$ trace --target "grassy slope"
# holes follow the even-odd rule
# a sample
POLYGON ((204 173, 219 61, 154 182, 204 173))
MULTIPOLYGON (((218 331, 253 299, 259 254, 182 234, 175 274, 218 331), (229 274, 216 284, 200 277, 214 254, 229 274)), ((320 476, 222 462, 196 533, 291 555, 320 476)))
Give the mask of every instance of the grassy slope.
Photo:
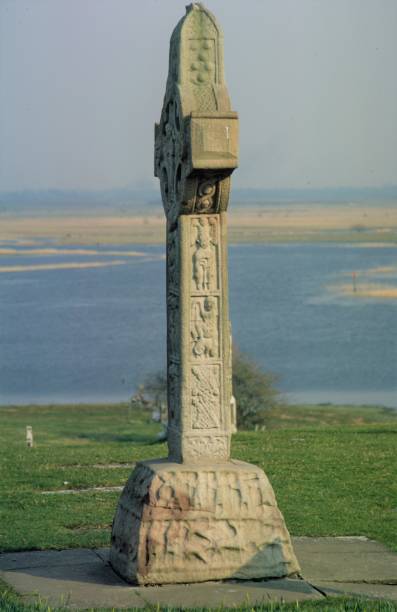
MULTIPOLYGON (((165 455, 166 445, 151 444, 159 427, 149 421, 145 413, 137 411, 131 414, 126 403, 112 406, 12 407, 0 409, 0 550, 108 545, 110 525, 119 493, 84 493, 69 495, 43 495, 42 491, 123 484, 130 473, 130 466, 112 467, 108 464, 131 463, 140 459, 165 455), (34 449, 27 449, 24 442, 25 428, 28 424, 33 426, 36 445, 34 449)), ((397 550, 396 508, 397 494, 393 479, 396 472, 395 442, 397 420, 394 412, 379 408, 360 408, 322 406, 280 408, 269 413, 268 428, 265 432, 240 432, 233 439, 233 456, 262 465, 270 477, 291 532, 295 535, 326 535, 363 534, 380 540, 397 550)), ((300 604, 268 604, 257 606, 240 606, 239 611, 264 610, 281 611, 304 610, 372 612, 391 612, 397 610, 397 604, 383 601, 365 601, 354 598, 338 598, 332 600, 304 602, 300 604)), ((25 604, 17 594, 0 582, 0 609, 6 612, 51 611, 44 603, 25 604)))
MULTIPOLYGON (((132 463, 140 459, 165 456, 166 444, 151 444, 159 427, 149 421, 145 413, 136 412, 130 415, 126 403, 112 406, 13 407, 0 409, 0 550, 8 550, 108 545, 112 518, 119 492, 97 492, 68 495, 43 495, 42 491, 99 486, 123 485, 131 470, 130 465, 115 468, 105 466, 112 463, 132 463), (25 425, 33 425, 36 446, 32 449, 25 448, 25 425)), ((294 407, 276 410, 269 414, 269 426, 265 432, 241 432, 233 437, 233 457, 259 464, 269 476, 292 535, 364 535, 382 541, 397 551, 397 493, 395 479, 397 468, 396 446, 397 422, 395 413, 379 408, 334 408, 325 406, 314 408, 294 407)))

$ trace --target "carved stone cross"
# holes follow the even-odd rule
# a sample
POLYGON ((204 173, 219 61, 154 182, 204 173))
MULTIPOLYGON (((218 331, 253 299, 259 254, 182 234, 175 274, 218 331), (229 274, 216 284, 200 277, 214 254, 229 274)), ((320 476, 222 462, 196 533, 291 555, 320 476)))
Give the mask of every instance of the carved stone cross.
POLYGON ((237 166, 238 144, 238 115, 230 109, 230 102, 224 78, 223 57, 223 36, 215 19, 200 3, 187 6, 187 13, 174 30, 171 40, 168 80, 160 122, 155 128, 155 174, 160 180, 163 203, 167 219, 167 342, 169 427, 168 425, 169 458, 179 462, 227 460, 230 454, 231 414, 231 340, 228 310, 226 213, 229 197, 230 175, 237 166))
POLYGON ((155 127, 155 173, 160 179, 162 198, 167 219, 167 307, 168 459, 138 462, 121 496, 113 523, 110 561, 116 572, 128 581, 144 584, 205 581, 226 578, 258 578, 291 575, 299 570, 288 532, 266 475, 256 466, 230 459, 230 438, 235 425, 232 420, 231 336, 228 309, 226 212, 228 205, 231 173, 237 167, 238 143, 238 117, 231 109, 223 70, 223 36, 213 15, 198 2, 190 5, 173 32, 170 45, 169 72, 160 123, 155 127))

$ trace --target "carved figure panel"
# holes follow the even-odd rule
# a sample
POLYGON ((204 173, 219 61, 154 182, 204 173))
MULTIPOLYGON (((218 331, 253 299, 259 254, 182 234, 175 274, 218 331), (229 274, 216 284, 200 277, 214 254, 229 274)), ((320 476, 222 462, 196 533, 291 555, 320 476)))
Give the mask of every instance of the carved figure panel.
POLYGON ((216 178, 209 178, 202 181, 198 183, 197 195, 195 207, 195 211, 201 213, 216 212, 216 191, 217 185, 216 178))
POLYGON ((192 428, 205 429, 218 428, 220 425, 220 409, 221 397, 220 374, 220 365, 198 365, 192 367, 191 374, 191 391, 192 413, 192 428))
POLYGON ((208 297, 194 298, 191 302, 191 331, 192 353, 194 359, 199 360, 219 358, 219 305, 217 297, 207 296, 208 297))
POLYGON ((192 287, 193 291, 205 292, 218 289, 219 284, 217 259, 218 249, 218 219, 214 216, 204 216, 199 218, 192 218, 191 225, 192 268, 192 287))
POLYGON ((214 173, 204 172, 198 176, 195 175, 186 179, 184 183, 181 180, 178 185, 183 186, 184 190, 181 196, 181 210, 182 214, 214 214, 225 211, 228 205, 230 179, 225 177, 220 173, 214 173))

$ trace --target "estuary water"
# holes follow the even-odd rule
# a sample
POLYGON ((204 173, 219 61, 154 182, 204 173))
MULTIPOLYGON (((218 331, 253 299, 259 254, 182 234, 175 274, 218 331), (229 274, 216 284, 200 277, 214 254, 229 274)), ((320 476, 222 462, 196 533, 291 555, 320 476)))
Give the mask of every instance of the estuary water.
MULTIPOLYGON (((163 247, 142 245, 56 248, 49 243, 38 249, 9 244, 0 248, 0 404, 53 403, 128 400, 147 374, 165 367, 165 263, 163 247)), ((230 311, 234 343, 263 367, 279 375, 279 387, 290 400, 299 402, 364 403, 397 407, 397 247, 383 245, 317 244, 244 245, 229 246, 230 311)))

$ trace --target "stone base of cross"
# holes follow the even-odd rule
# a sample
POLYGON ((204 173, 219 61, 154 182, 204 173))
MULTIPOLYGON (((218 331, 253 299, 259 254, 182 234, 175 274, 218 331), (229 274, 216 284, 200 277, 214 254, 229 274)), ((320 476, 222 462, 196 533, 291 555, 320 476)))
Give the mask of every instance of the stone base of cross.
POLYGON ((153 460, 138 464, 131 476, 121 496, 113 525, 111 563, 118 574, 128 581, 141 584, 186 583, 232 578, 239 579, 258 579, 266 577, 281 577, 297 573, 299 568, 283 518, 277 506, 273 490, 264 472, 258 467, 239 461, 208 465, 174 463, 167 460, 153 460))
POLYGON ((232 389, 231 331, 228 312, 227 233, 226 213, 229 199, 230 177, 238 162, 238 116, 231 109, 223 72, 223 36, 213 15, 197 2, 188 6, 186 16, 178 23, 171 38, 169 72, 161 119, 155 130, 155 174, 160 179, 162 198, 167 218, 167 325, 168 459, 141 462, 135 468, 121 496, 113 523, 110 561, 116 572, 129 582, 144 584, 196 582, 229 578, 252 579, 287 576, 298 572, 299 568, 284 520, 278 508, 272 488, 264 472, 256 466, 230 459, 230 435, 235 429, 232 389))

